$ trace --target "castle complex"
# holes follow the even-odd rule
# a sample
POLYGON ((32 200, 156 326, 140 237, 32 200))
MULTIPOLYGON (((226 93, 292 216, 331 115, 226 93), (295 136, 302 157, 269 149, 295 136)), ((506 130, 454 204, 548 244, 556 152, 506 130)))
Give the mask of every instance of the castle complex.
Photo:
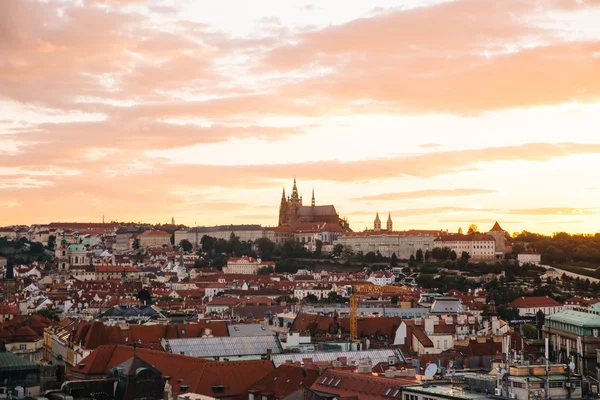
POLYGON ((285 189, 284 187, 280 205, 279 216, 279 226, 293 226, 299 223, 323 223, 338 224, 344 232, 351 232, 348 221, 339 217, 334 205, 316 205, 314 191, 313 189, 311 204, 309 207, 302 204, 303 201, 302 196, 299 195, 295 178, 294 178, 292 194, 286 198, 285 189))

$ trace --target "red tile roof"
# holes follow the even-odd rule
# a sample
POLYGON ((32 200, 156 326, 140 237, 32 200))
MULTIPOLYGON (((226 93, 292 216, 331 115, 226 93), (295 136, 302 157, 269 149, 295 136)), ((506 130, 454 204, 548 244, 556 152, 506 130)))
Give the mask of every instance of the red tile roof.
POLYGON ((361 374, 351 371, 330 368, 325 371, 315 382, 309 389, 319 392, 333 394, 339 397, 357 396, 361 400, 390 400, 393 396, 398 394, 402 386, 417 384, 417 379, 413 377, 393 378, 388 378, 380 376, 375 376, 371 374, 361 374))
POLYGON ((134 356, 150 364, 161 372, 163 376, 170 376, 174 394, 181 392, 180 385, 189 385, 189 392, 215 397, 235 397, 241 395, 248 387, 264 378, 274 370, 273 362, 267 360, 261 361, 220 362, 139 348, 135 349, 130 346, 113 345, 109 346, 102 346, 95 350, 71 371, 73 375, 91 378, 106 375, 110 369, 134 356), (217 394, 213 391, 213 386, 223 386, 223 391, 217 394))
POLYGON ((296 392, 302 385, 309 387, 317 380, 319 373, 319 369, 303 369, 300 365, 290 364, 283 364, 259 381, 243 392, 236 400, 246 400, 249 398, 248 393, 253 392, 256 398, 262 398, 257 394, 268 395, 272 395, 276 399, 281 399, 290 394, 296 392))
POLYGON ((562 304, 551 298, 547 296, 541 297, 521 297, 508 304, 510 307, 521 308, 533 308, 554 307, 558 307, 562 306, 562 304))
POLYGON ((504 232, 504 231, 500 226, 498 222, 497 223, 497 220, 490 231, 504 232))

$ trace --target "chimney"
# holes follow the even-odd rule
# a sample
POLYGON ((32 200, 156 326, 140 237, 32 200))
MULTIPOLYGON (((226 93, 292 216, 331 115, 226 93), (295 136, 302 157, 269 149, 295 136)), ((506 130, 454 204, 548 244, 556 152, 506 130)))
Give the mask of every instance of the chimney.
POLYGON ((273 350, 269 348, 268 350, 267 348, 267 352, 266 354, 267 360, 271 360, 272 351, 273 350))

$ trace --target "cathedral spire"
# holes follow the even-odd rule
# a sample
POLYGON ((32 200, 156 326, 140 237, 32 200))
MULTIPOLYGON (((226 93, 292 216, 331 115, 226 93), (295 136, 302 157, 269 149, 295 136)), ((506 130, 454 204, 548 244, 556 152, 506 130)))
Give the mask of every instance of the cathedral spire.
POLYGON ((297 201, 300 199, 298 192, 295 175, 294 178, 292 192, 291 199, 297 201))
POLYGON ((316 204, 315 199, 314 189, 313 187, 312 193, 312 197, 311 206, 313 206, 313 208, 316 204))
POLYGON ((285 191, 285 187, 283 187, 282 197, 282 201, 284 201, 286 198, 285 191))

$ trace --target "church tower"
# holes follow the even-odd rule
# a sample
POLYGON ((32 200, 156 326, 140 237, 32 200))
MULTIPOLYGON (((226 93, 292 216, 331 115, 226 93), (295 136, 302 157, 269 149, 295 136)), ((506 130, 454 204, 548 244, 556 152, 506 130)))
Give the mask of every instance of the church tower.
POLYGON ((4 286, 3 300, 6 302, 13 302, 16 291, 16 286, 14 276, 14 267, 12 261, 8 261, 5 272, 5 275, 3 280, 4 286))
POLYGON ((288 224, 288 205, 285 192, 285 188, 283 188, 283 191, 280 205, 279 216, 279 226, 288 224))
POLYGON ((292 189, 292 193, 288 200, 287 204, 288 210, 287 225, 294 225, 297 221, 297 217, 299 210, 302 205, 302 196, 300 196, 298 191, 296 182, 296 178, 294 177, 293 187, 292 189))
POLYGON ((386 229, 388 232, 392 232, 393 230, 393 224, 391 216, 391 211, 388 215, 388 219, 386 225, 386 229))
POLYGON ((374 222, 374 231, 377 232, 381 231, 381 221, 379 215, 378 211, 374 222))
POLYGON ((316 204, 315 199, 314 189, 314 187, 312 191, 312 196, 311 205, 313 208, 316 204))

